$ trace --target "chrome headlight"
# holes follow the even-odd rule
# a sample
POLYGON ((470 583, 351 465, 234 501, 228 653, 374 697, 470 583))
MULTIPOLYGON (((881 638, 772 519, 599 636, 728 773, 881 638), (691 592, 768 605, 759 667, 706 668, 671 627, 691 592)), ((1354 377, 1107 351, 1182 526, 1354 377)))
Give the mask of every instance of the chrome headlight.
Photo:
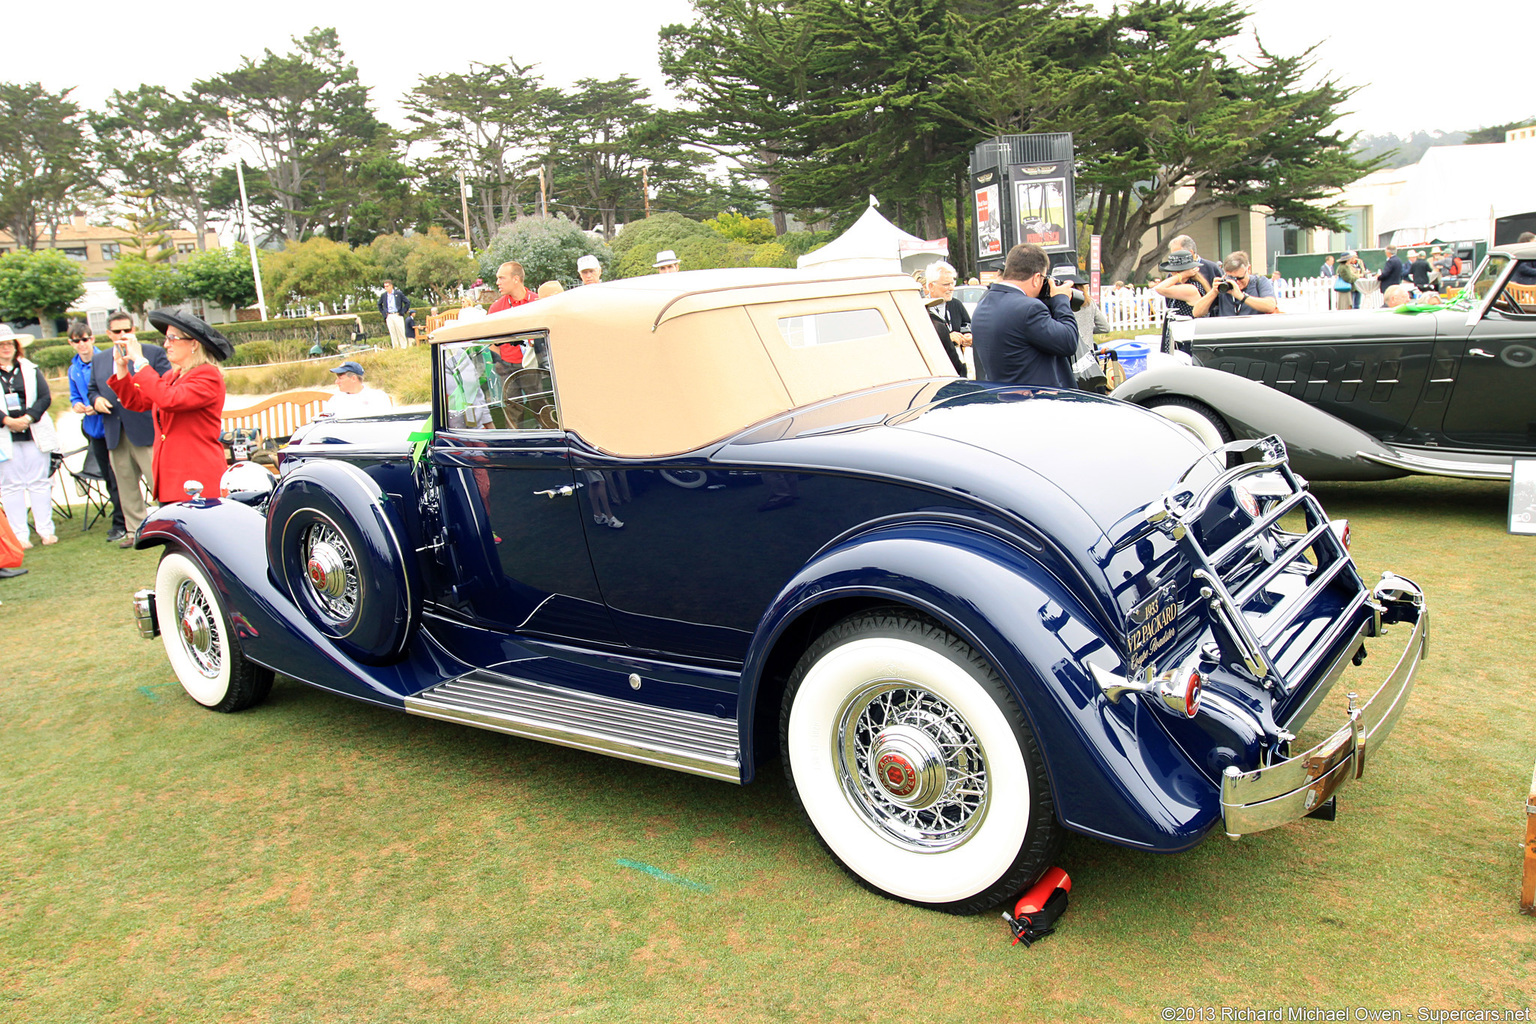
POLYGON ((267 500, 277 485, 277 477, 263 466, 253 462, 243 461, 232 465, 222 476, 219 487, 219 495, 250 505, 259 505, 267 500))

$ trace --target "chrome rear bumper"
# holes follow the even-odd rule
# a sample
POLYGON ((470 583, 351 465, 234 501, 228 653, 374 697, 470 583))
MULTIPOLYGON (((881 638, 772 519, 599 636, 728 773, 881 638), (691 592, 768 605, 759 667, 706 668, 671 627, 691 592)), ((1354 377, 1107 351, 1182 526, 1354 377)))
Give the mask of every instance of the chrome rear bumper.
MULTIPOLYGON (((1386 740, 1406 704, 1420 662, 1427 652, 1428 614, 1420 588, 1409 580, 1388 574, 1372 593, 1378 616, 1376 632, 1382 632, 1381 623, 1408 622, 1413 628, 1403 651, 1386 680, 1362 706, 1352 693, 1347 721, 1339 730, 1307 751, 1277 763, 1247 773, 1228 766, 1222 780, 1221 803, 1226 834, 1231 838, 1276 827, 1314 812, 1350 780, 1361 778, 1372 752, 1386 740)), ((1343 657, 1353 655, 1353 645, 1343 657)))

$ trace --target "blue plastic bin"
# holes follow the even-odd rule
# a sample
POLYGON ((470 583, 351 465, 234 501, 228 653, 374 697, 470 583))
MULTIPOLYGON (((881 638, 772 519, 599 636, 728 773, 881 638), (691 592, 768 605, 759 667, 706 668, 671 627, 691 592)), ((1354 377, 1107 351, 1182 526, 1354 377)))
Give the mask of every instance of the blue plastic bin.
POLYGON ((1104 349, 1111 349, 1116 352, 1125 376, 1129 378, 1146 369, 1148 355, 1152 347, 1148 343, 1129 339, 1105 344, 1104 349))

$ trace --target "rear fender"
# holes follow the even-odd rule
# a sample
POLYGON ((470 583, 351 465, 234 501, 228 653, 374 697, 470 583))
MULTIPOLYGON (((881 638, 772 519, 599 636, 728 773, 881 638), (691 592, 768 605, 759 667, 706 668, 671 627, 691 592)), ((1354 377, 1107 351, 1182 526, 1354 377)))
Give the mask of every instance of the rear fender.
POLYGON ((1292 466, 1305 477, 1323 480, 1375 480, 1399 477, 1405 473, 1364 457, 1369 454, 1396 457, 1395 452, 1361 429, 1289 395, 1252 380, 1212 368, 1180 365, 1163 365, 1139 373, 1115 390, 1112 397, 1144 406, 1162 397, 1184 397, 1208 406, 1225 420, 1237 439, 1255 439, 1275 434, 1284 439, 1292 466))
MULTIPOLYGON (((778 706, 760 706, 759 693, 777 692, 764 684, 764 670, 780 642, 797 643, 792 625, 825 604, 852 598, 911 607, 933 617, 984 654, 1006 682, 1032 725, 1048 770, 1059 817, 1069 828, 1129 846, 1171 852, 1194 844, 1220 816, 1219 793, 1149 717, 1153 713, 1136 700, 1110 706, 1092 680, 1084 658, 1119 669, 1120 658, 1100 623, 1039 562, 999 537, 962 526, 929 522, 891 525, 841 542, 805 566, 779 595, 760 624, 743 670, 742 731, 744 766, 753 769, 752 738, 756 716, 778 716, 778 706)), ((799 658, 799 650, 787 652, 790 665, 799 658)))

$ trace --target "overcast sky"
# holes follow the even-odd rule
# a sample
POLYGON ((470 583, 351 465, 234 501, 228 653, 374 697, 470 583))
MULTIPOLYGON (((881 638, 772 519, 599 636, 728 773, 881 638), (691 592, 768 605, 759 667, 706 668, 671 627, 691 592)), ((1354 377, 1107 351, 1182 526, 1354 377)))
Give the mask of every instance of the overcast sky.
MULTIPOLYGON (((663 24, 692 20, 689 0, 587 0, 562 4, 384 4, 337 0, 260 0, 253 4, 151 0, 146 4, 84 0, 58 6, 33 0, 10 0, 2 27, 7 40, 4 78, 13 81, 40 81, 52 89, 75 85, 77 103, 98 108, 112 90, 156 83, 175 90, 234 67, 242 56, 259 58, 264 48, 288 51, 291 38, 318 26, 334 26, 386 122, 404 125, 398 99, 424 74, 463 71, 470 62, 536 64, 548 84, 565 87, 584 77, 637 76, 663 104, 667 93, 656 61, 656 31, 663 24)), ((1528 0, 1495 0, 1465 7, 1414 0, 1404 3, 1344 3, 1339 0, 1254 0, 1252 25, 1273 53, 1295 54, 1316 43, 1319 69, 1359 88, 1340 127, 1369 134, 1468 129, 1536 116, 1536 99, 1527 82, 1532 49, 1528 33, 1513 27, 1535 23, 1528 0), (1497 72, 1520 69, 1517 79, 1497 72)))

